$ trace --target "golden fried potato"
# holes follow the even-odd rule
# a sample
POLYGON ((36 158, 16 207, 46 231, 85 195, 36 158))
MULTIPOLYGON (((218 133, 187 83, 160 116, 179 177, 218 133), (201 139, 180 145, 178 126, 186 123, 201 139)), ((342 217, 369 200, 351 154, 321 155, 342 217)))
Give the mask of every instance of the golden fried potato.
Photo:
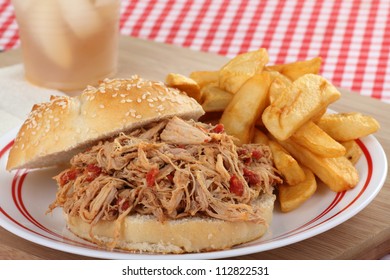
POLYGON ((201 89, 207 85, 214 83, 218 83, 219 79, 219 71, 194 71, 188 76, 197 83, 201 89))
POLYGON ((169 73, 166 78, 166 83, 168 86, 176 88, 186 93, 191 97, 200 102, 202 101, 201 93, 199 85, 192 79, 180 74, 173 73, 169 73))
POLYGON ((358 161, 363 153, 363 152, 359 145, 357 144, 355 140, 351 140, 349 141, 342 142, 340 143, 344 146, 346 150, 346 154, 344 155, 351 163, 355 165, 358 161))
POLYGON ((347 141, 357 139, 368 135, 377 131, 380 127, 379 123, 372 117, 355 112, 348 113, 325 114, 316 124, 327 133, 334 139, 338 141, 347 141))
POLYGON ((261 49, 254 51, 249 52, 238 55, 232 59, 220 69, 219 74, 219 84, 220 88, 232 93, 236 93, 247 80, 256 74, 261 73, 266 63, 268 63, 268 54, 266 49, 261 48, 261 49))
POLYGON ((312 117, 311 121, 314 121, 312 122, 317 123, 327 111, 327 107, 324 107, 318 114, 313 117, 312 117))
POLYGON ((269 97, 270 103, 274 103, 274 102, 280 94, 282 92, 288 87, 291 86, 292 83, 290 79, 283 75, 278 72, 272 71, 274 72, 270 72, 274 79, 273 80, 270 86, 269 93, 269 97))
MULTIPOLYGON (((266 108, 270 103, 274 102, 274 101, 285 88, 292 83, 288 78, 278 72, 274 71, 269 71, 271 79, 271 83, 268 94, 269 98, 269 100, 266 105, 266 108)), ((257 119, 256 124, 256 126, 260 127, 264 127, 263 121, 261 116, 257 119)))
POLYGON ((268 72, 263 72, 263 73, 255 75, 247 81, 233 97, 233 98, 226 108, 222 116, 220 121, 224 126, 226 133, 235 136, 238 140, 237 144, 249 143, 252 139, 255 122, 263 110, 268 99, 268 90, 270 83, 270 77, 268 72))
POLYGON ((336 141, 332 138, 312 121, 308 121, 308 122, 301 126, 291 137, 292 140, 301 145, 305 147, 314 153, 322 157, 337 157, 345 155, 346 150, 343 145, 336 141))
POLYGON ((201 104, 205 112, 222 112, 227 106, 232 99, 234 95, 221 89, 217 86, 214 84, 209 84, 202 88, 201 93, 202 91, 203 100, 202 104, 201 104))
POLYGON ((284 75, 293 81, 306 74, 319 74, 320 69, 322 64, 322 58, 318 57, 312 59, 304 61, 298 61, 286 64, 279 65, 267 66, 267 70, 273 71, 271 70, 277 71, 284 75))
POLYGON ((317 183, 314 175, 312 171, 305 167, 302 167, 303 171, 304 171, 305 177, 304 181, 294 185, 289 185, 283 184, 278 187, 278 196, 280 204, 281 210, 283 212, 288 212, 293 210, 297 208, 301 205, 312 196, 315 192, 317 188, 317 183))
POLYGON ((283 141, 278 141, 294 158, 307 167, 333 191, 338 192, 345 191, 354 188, 359 181, 359 177, 358 172, 351 162, 344 156, 332 158, 326 158, 318 156, 307 149, 301 146, 290 139, 283 141))
POLYGON ((284 178, 288 185, 294 185, 299 183, 305 180, 305 174, 298 162, 292 157, 288 151, 287 151, 278 143, 276 141, 270 140, 268 144, 271 150, 273 157, 275 166, 284 178))
POLYGON ((268 145, 269 143, 269 139, 266 134, 257 128, 255 128, 254 131, 253 140, 252 138, 252 143, 259 144, 268 145))
POLYGON ((288 138, 305 123, 318 114, 331 103, 340 98, 341 94, 337 89, 324 78, 318 75, 310 74, 306 74, 295 81, 281 93, 278 98, 265 109, 262 118, 264 124, 271 134, 279 140, 284 140, 288 138))

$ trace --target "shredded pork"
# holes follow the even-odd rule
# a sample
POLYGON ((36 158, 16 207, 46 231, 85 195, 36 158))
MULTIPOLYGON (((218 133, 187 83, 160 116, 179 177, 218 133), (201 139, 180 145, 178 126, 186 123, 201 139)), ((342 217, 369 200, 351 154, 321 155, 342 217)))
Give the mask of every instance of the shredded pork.
POLYGON ((61 206, 67 214, 80 216, 83 220, 93 225, 100 220, 105 220, 121 222, 125 216, 135 213, 153 215, 160 221, 195 216, 207 216, 228 221, 251 221, 257 223, 264 223, 260 209, 250 204, 263 193, 272 193, 274 183, 280 182, 272 163, 271 153, 267 146, 250 144, 237 147, 233 142, 232 137, 224 133, 221 125, 210 125, 192 121, 186 121, 175 117, 126 134, 121 134, 111 141, 101 142, 87 151, 74 156, 71 161, 71 167, 54 177, 59 186, 55 201, 49 206, 49 211, 61 206))

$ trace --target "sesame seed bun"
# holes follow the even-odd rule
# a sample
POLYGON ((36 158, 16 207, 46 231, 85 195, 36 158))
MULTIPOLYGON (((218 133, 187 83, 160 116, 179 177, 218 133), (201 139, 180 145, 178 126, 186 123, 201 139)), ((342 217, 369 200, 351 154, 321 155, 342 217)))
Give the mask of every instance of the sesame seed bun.
POLYGON ((7 170, 26 168, 39 168, 68 163, 71 157, 96 143, 100 140, 114 136, 121 132, 127 132, 150 123, 174 116, 178 116, 184 119, 197 119, 204 114, 202 107, 193 99, 176 89, 167 87, 164 83, 144 80, 136 76, 129 79, 106 79, 97 88, 88 86, 80 96, 74 97, 52 97, 50 102, 35 105, 18 133, 10 152, 7 164, 7 170))

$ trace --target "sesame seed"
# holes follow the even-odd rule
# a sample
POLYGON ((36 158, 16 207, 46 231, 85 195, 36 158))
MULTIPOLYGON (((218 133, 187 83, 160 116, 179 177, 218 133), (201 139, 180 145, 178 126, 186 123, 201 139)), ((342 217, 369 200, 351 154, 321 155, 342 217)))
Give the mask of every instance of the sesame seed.
POLYGON ((139 119, 143 117, 140 115, 136 115, 137 116, 135 118, 139 119))
POLYGON ((137 98, 137 102, 140 103, 142 102, 142 99, 141 98, 137 98))
POLYGON ((104 109, 106 107, 102 104, 101 104, 98 106, 102 109, 104 109))

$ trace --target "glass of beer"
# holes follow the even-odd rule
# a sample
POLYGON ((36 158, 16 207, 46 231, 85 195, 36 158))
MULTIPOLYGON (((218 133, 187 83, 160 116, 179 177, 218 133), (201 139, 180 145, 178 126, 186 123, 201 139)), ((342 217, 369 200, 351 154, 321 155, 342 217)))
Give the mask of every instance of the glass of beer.
POLYGON ((44 87, 66 91, 75 91, 84 88, 88 85, 95 85, 101 80, 107 77, 111 77, 116 73, 117 63, 120 7, 120 0, 12 0, 19 29, 25 74, 26 79, 33 84, 44 87))

